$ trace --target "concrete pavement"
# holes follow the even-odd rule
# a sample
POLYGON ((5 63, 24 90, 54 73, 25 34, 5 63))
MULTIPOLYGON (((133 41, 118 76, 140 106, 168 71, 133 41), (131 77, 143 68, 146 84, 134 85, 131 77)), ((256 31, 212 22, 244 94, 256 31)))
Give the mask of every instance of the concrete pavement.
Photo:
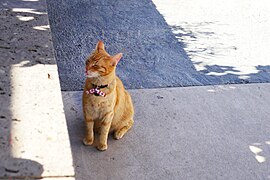
MULTIPOLYGON (((83 146, 81 142, 84 131, 81 108, 81 91, 65 91, 61 95, 57 69, 63 78, 63 72, 72 74, 71 71, 63 71, 60 61, 58 68, 54 59, 45 1, 14 1, 1 1, 1 25, 0 102, 0 179, 25 179, 42 178, 47 180, 56 179, 74 179, 78 180, 101 179, 270 179, 269 164, 270 155, 269 122, 269 83, 242 85, 230 85, 177 88, 164 88, 168 86, 187 85, 203 85, 196 80, 202 80, 202 76, 215 80, 213 84, 257 82, 268 82, 270 64, 265 54, 261 54, 260 50, 268 47, 269 39, 261 40, 269 32, 261 31, 262 37, 257 41, 253 34, 252 42, 256 42, 257 48, 253 45, 243 46, 247 41, 242 41, 236 46, 240 53, 230 53, 236 48, 228 49, 215 46, 223 42, 227 48, 223 29, 209 23, 201 23, 205 28, 201 34, 198 27, 187 25, 181 18, 185 18, 193 24, 200 20, 207 22, 207 18, 213 17, 224 20, 231 10, 226 8, 219 16, 213 16, 223 7, 232 7, 237 9, 241 4, 229 2, 225 6, 207 1, 196 3, 182 1, 165 4, 158 0, 141 2, 133 1, 115 1, 115 5, 105 1, 92 1, 97 23, 104 23, 108 14, 104 13, 98 19, 95 13, 99 10, 107 10, 118 7, 128 12, 119 12, 119 8, 111 14, 115 17, 121 16, 120 20, 113 19, 121 24, 123 17, 126 21, 121 27, 128 24, 139 31, 130 32, 143 32, 142 37, 150 36, 149 42, 141 43, 135 35, 126 50, 127 57, 119 67, 119 73, 127 86, 143 88, 145 83, 149 85, 148 88, 157 86, 161 88, 129 90, 133 98, 136 110, 134 127, 122 140, 116 141, 109 138, 109 149, 105 152, 98 152, 95 148, 83 146), (161 69, 169 75, 161 78, 178 77, 172 81, 159 81, 160 71, 153 69, 149 73, 154 80, 143 77, 146 67, 153 67, 154 61, 147 63, 146 59, 154 60, 155 53, 161 55, 161 65, 166 64, 165 59, 169 59, 174 63, 179 59, 178 70, 172 73, 172 66, 161 69), (141 66, 125 70, 131 58, 141 57, 137 62, 141 66), (137 27, 135 22, 146 21, 152 22, 151 17, 155 20, 152 29, 141 24, 137 27), (138 19, 133 19, 125 14, 138 12, 138 19), (197 14, 189 13, 189 5, 196 9, 197 14), (170 8, 179 21, 175 23, 170 13, 170 8), (217 50, 222 52, 223 58, 209 50, 217 50), (207 41, 209 32, 215 41, 207 41), (168 58, 162 50, 171 50, 168 58), (130 53, 136 52, 134 47, 140 47, 133 57, 130 53), (155 27, 160 29, 157 34, 153 34, 155 27), (158 44, 160 37, 165 43, 158 44), (216 11, 207 11, 210 6, 216 11), (138 3, 145 3, 141 9, 138 3), (252 62, 246 52, 252 56, 252 62), (180 39, 184 44, 177 44, 180 39), (177 76, 180 69, 184 71, 177 76), (212 30, 219 33, 213 35, 212 30), (209 15, 203 16, 206 11, 209 15), (140 31, 140 27, 146 31, 140 31), (220 41, 216 36, 221 37, 220 41), (141 11, 145 13, 141 16, 141 11)), ((64 26, 53 27, 62 29, 62 39, 69 47, 65 46, 59 56, 59 44, 55 42, 56 57, 63 57, 69 60, 69 55, 79 49, 73 57, 83 59, 99 37, 105 37, 101 27, 99 36, 93 36, 95 30, 75 37, 77 31, 84 22, 74 21, 69 30, 64 26), (71 42, 73 37, 76 41, 74 47, 71 42)), ((255 24, 252 33, 267 27, 268 13, 264 10, 268 4, 246 1, 242 13, 250 16, 251 24, 255 24), (249 9, 255 7, 254 12, 249 9)), ((82 7, 81 12, 88 12, 86 5, 88 1, 61 1, 63 7, 75 13, 82 7)), ((125 45, 125 36, 108 37, 109 51, 115 53, 125 45), (119 41, 121 46, 113 46, 119 41)), ((80 82, 71 87, 80 90, 83 80, 82 62, 68 61, 78 69, 73 74, 80 82)), ((248 22, 237 17, 234 25, 231 20, 226 21, 234 34, 238 40, 242 31, 245 36, 249 34, 244 27, 238 32, 233 31, 237 22, 248 22)), ((61 21, 68 21, 80 14, 70 14, 63 18, 59 16, 61 21)), ((120 29, 105 31, 118 34, 120 29)), ((233 11, 231 16, 242 17, 233 11)), ((53 1, 48 1, 49 6, 54 6, 53 1)), ((85 16, 85 21, 90 20, 85 16)))
POLYGON ((267 53, 270 46, 270 31, 266 30, 270 28, 270 3, 266 0, 259 1, 251 0, 236 2, 232 0, 218 2, 211 0, 173 0, 169 2, 162 0, 143 0, 139 1, 133 0, 124 1, 96 0, 87 1, 75 0, 66 0, 58 1, 48 0, 48 9, 52 31, 53 40, 60 74, 61 88, 66 91, 82 90, 84 79, 84 61, 95 46, 98 39, 104 40, 109 53, 114 54, 123 52, 124 56, 119 64, 118 73, 127 88, 152 88, 209 85, 270 82, 270 74, 269 58, 267 53))
POLYGON ((76 175, 76 179, 82 180, 95 179, 99 180, 106 179, 192 179, 217 179, 221 180, 236 179, 270 179, 270 124, 269 120, 270 114, 269 110, 270 104, 270 84, 252 84, 250 85, 231 85, 196 87, 152 89, 130 90, 135 106, 135 123, 133 129, 122 139, 117 141, 112 138, 108 139, 108 151, 100 152, 93 147, 87 147, 82 145, 84 130, 81 107, 81 92, 62 92, 70 137, 76 175))
POLYGON ((99 1, 54 1, 48 0, 48 10, 52 31, 53 41, 56 53, 56 57, 59 69, 61 88, 66 91, 82 90, 84 81, 84 61, 94 48, 98 39, 102 39, 105 43, 106 48, 110 54, 115 54, 121 52, 125 55, 118 65, 117 72, 123 81, 127 88, 142 88, 196 85, 202 85, 208 83, 209 80, 200 77, 183 50, 182 46, 177 40, 163 18, 156 9, 151 0, 137 1, 133 0, 129 1, 118 1, 112 2, 107 0, 99 1))
POLYGON ((269 4, 266 0, 258 2, 253 0, 238 2, 233 1, 215 2, 210 0, 186 1, 174 1, 166 2, 161 0, 129 1, 102 1, 64 1, 58 2, 48 1, 54 42, 59 69, 63 99, 67 118, 77 179, 265 179, 270 178, 269 152, 269 84, 237 85, 231 85, 179 88, 166 88, 174 86, 212 85, 241 83, 270 82, 268 50, 270 39, 269 30, 269 4), (125 56, 118 67, 118 73, 127 88, 143 88, 130 90, 135 102, 136 115, 134 128, 122 141, 109 140, 109 150, 103 153, 98 153, 94 148, 81 146, 84 128, 81 110, 81 90, 83 86, 83 62, 85 58, 94 47, 97 39, 103 39, 107 45, 110 53, 124 52, 125 56))
POLYGON ((61 9, 49 0, 49 6, 56 50, 56 57, 59 61, 59 68, 64 106, 67 119, 76 175, 76 179, 222 179, 270 179, 270 170, 269 113, 269 92, 270 84, 233 85, 230 83, 269 82, 269 60, 266 53, 269 46, 269 32, 263 29, 269 29, 268 17, 269 13, 265 10, 269 3, 250 1, 236 3, 229 1, 224 4, 210 1, 176 1, 166 2, 156 0, 143 2, 132 1, 126 2, 92 1, 91 7, 87 8, 87 2, 69 1, 61 1, 61 9), (94 46, 98 38, 104 39, 108 46, 109 52, 114 53, 124 50, 126 55, 118 69, 118 73, 128 88, 144 88, 142 89, 130 89, 135 105, 135 124, 132 130, 120 141, 109 139, 109 149, 105 152, 100 153, 93 147, 86 147, 81 144, 84 132, 84 126, 81 109, 81 91, 83 80, 83 60, 94 46), (207 85, 205 84, 231 84, 213 86, 178 88, 165 88, 170 86, 207 85), (161 79, 158 69, 164 70, 167 74, 163 74, 161 79), (164 76, 169 77, 166 84, 163 80, 164 76), (122 31, 127 32, 127 36, 121 36, 122 31), (175 65, 172 70, 166 64, 175 65), (64 14, 69 14, 70 18, 66 19, 64 14), (69 37, 63 41, 59 37, 69 37), (71 67, 75 61, 77 66, 71 67), (240 7, 242 13, 237 13, 240 7))
POLYGON ((74 179, 74 172, 66 121, 64 113, 57 68, 53 52, 46 8, 46 4, 44 0, 36 1, 5 0, 0 2, 0 75, 0 162, 0 179, 21 179, 44 178, 65 178, 74 179))

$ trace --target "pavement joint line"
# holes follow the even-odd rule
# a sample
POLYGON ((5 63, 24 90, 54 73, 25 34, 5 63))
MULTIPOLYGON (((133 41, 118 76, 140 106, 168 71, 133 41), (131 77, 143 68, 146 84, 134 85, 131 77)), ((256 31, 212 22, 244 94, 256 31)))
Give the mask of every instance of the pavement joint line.
POLYGON ((10 179, 14 178, 19 179, 24 179, 28 178, 29 180, 29 178, 34 179, 38 179, 53 178, 60 178, 58 179, 65 178, 75 178, 75 176, 71 176, 67 175, 68 176, 14 176, 0 177, 0 179, 4 179, 7 180, 7 178, 10 179))

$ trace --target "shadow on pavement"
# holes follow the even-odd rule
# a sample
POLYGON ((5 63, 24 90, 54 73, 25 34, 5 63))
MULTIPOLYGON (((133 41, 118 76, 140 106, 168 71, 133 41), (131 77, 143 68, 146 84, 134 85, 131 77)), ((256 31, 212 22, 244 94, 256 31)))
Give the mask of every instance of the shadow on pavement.
MULTIPOLYGON (((41 178, 42 174, 44 170, 42 165, 38 162, 30 159, 18 158, 16 156, 25 157, 28 152, 23 151, 25 144, 21 144, 21 139, 27 137, 19 137, 16 131, 20 125, 27 121, 27 119, 21 119, 17 117, 20 107, 18 104, 23 104, 26 102, 18 102, 15 98, 21 90, 18 79, 20 79, 23 74, 18 74, 16 71, 20 69, 31 67, 40 64, 53 64, 53 55, 48 52, 48 46, 44 41, 49 33, 46 24, 40 24, 40 22, 46 22, 45 9, 39 9, 39 7, 45 7, 44 1, 25 1, 15 0, 13 1, 5 0, 0 3, 0 55, 1 53, 0 60, 0 100, 1 104, 0 109, 0 179, 14 179, 19 178, 23 179, 36 178, 41 178), (41 38, 43 42, 39 42, 41 38)), ((28 127, 22 131, 26 131, 36 127, 28 127)), ((28 97, 23 98, 28 99, 28 97)))
MULTIPOLYGON (((120 141, 109 139, 109 149, 105 152, 100 153, 93 147, 82 146, 82 139, 84 135, 84 127, 81 104, 81 92, 62 92, 73 156, 74 165, 76 170, 76 179, 123 179, 145 179, 145 177, 156 179, 172 178, 195 179, 201 178, 206 179, 240 179, 244 177, 266 177, 269 162, 265 160, 268 156, 267 152, 268 136, 267 127, 261 127, 260 121, 268 125, 265 117, 269 116, 263 104, 269 103, 262 98, 268 95, 258 87, 248 86, 242 89, 233 85, 224 87, 203 87, 196 90, 187 88, 177 89, 162 89, 136 90, 132 92, 136 108, 135 123, 134 128, 120 141), (257 98, 256 103, 250 94, 250 88, 257 98), (260 113, 249 104, 255 103, 254 107, 261 107, 260 113)), ((169 26, 150 0, 134 1, 72 1, 64 0, 58 2, 47 0, 62 89, 64 91, 82 90, 84 80, 84 60, 94 47, 98 39, 103 39, 110 53, 124 52, 125 56, 118 68, 118 73, 128 88, 154 88, 163 87, 263 82, 269 82, 270 66, 255 66, 256 73, 248 73, 244 74, 233 66, 219 65, 204 65, 202 69, 197 70, 193 67, 203 62, 191 62, 190 57, 202 55, 205 59, 223 55, 224 46, 199 47, 194 49, 186 50, 187 44, 180 39, 189 39, 191 43, 196 43, 198 35, 214 37, 215 31, 205 31, 200 28, 217 22, 204 22, 191 25, 197 28, 198 32, 193 32, 180 26, 169 26), (178 34, 172 32, 181 31, 178 34)), ((224 47, 233 51, 236 47, 224 47)))
MULTIPOLYGON (((265 64, 264 61, 255 63, 256 65, 252 62, 246 57, 248 55, 243 55, 243 57, 239 55, 241 52, 236 53, 238 47, 231 45, 229 45, 234 43, 224 42, 219 38, 225 38, 230 39, 232 35, 228 34, 218 34, 213 30, 218 27, 221 29, 226 25, 219 22, 205 22, 195 23, 181 22, 184 27, 178 26, 171 26, 172 31, 179 42, 183 44, 183 48, 184 48, 187 55, 192 62, 196 69, 202 76, 215 78, 215 80, 209 84, 205 85, 233 84, 263 83, 270 83, 270 61, 268 65, 260 65, 261 63, 265 64), (219 65, 221 64, 234 64, 232 65, 219 65), (241 63, 240 61, 246 61, 241 63)), ((247 54, 250 52, 244 52, 247 54)))
POLYGON ((57 1, 48 0, 48 9, 57 61, 60 75, 61 87, 63 91, 67 91, 82 90, 84 81, 84 61, 94 47, 98 39, 104 40, 109 53, 114 54, 120 52, 124 52, 124 57, 120 62, 117 72, 120 77, 128 89, 153 88, 209 85, 248 83, 261 82, 270 82, 269 67, 268 63, 262 71, 258 63, 257 67, 250 65, 248 70, 245 70, 247 61, 242 63, 238 72, 238 66, 228 65, 219 62, 212 64, 217 58, 226 61, 226 54, 232 54, 239 50, 231 43, 226 44, 232 37, 228 34, 218 34, 215 29, 221 29, 229 26, 216 21, 210 22, 200 22, 194 23, 182 22, 182 26, 174 25, 170 26, 166 21, 166 17, 159 12, 155 4, 150 0, 137 1, 133 0, 129 1, 122 1, 118 0, 113 2, 106 0, 99 1, 95 0, 91 1, 57 1), (218 71, 222 71, 222 74, 217 74, 218 71), (222 41, 226 40, 225 45, 222 41))
POLYGON ((118 66, 117 73, 127 88, 155 88, 164 87, 189 86, 209 84, 216 79, 203 77, 196 71, 183 48, 183 44, 178 42, 168 25, 151 0, 135 1, 136 0, 126 1, 114 1, 113 3, 107 0, 97 1, 55 1, 47 0, 48 10, 56 56, 58 66, 60 75, 61 87, 63 91, 67 91, 82 90, 84 81, 84 60, 90 53, 95 46, 98 39, 102 39, 105 43, 105 46, 110 54, 115 54, 122 51, 124 55, 118 66))

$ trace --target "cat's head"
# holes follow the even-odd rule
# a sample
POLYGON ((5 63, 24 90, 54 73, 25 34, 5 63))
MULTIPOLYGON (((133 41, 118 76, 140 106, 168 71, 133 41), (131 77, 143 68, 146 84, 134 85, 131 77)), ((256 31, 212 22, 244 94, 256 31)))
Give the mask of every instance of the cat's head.
POLYGON ((116 66, 122 57, 122 53, 119 53, 113 56, 109 55, 105 50, 104 44, 102 41, 98 41, 98 42, 94 51, 86 61, 86 76, 89 78, 93 78, 103 76, 105 76, 115 71, 116 66))

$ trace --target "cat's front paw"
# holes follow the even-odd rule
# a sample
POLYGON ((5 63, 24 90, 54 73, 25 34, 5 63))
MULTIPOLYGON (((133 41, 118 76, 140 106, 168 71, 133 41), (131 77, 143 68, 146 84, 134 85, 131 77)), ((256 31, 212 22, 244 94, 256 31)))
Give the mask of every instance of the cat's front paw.
POLYGON ((89 146, 93 144, 94 139, 92 138, 84 138, 83 140, 83 144, 87 146, 89 146))
POLYGON ((98 150, 103 151, 107 150, 107 144, 99 144, 97 147, 98 150))
POLYGON ((114 138, 117 140, 121 139, 124 135, 125 134, 120 131, 118 131, 114 133, 114 138))

